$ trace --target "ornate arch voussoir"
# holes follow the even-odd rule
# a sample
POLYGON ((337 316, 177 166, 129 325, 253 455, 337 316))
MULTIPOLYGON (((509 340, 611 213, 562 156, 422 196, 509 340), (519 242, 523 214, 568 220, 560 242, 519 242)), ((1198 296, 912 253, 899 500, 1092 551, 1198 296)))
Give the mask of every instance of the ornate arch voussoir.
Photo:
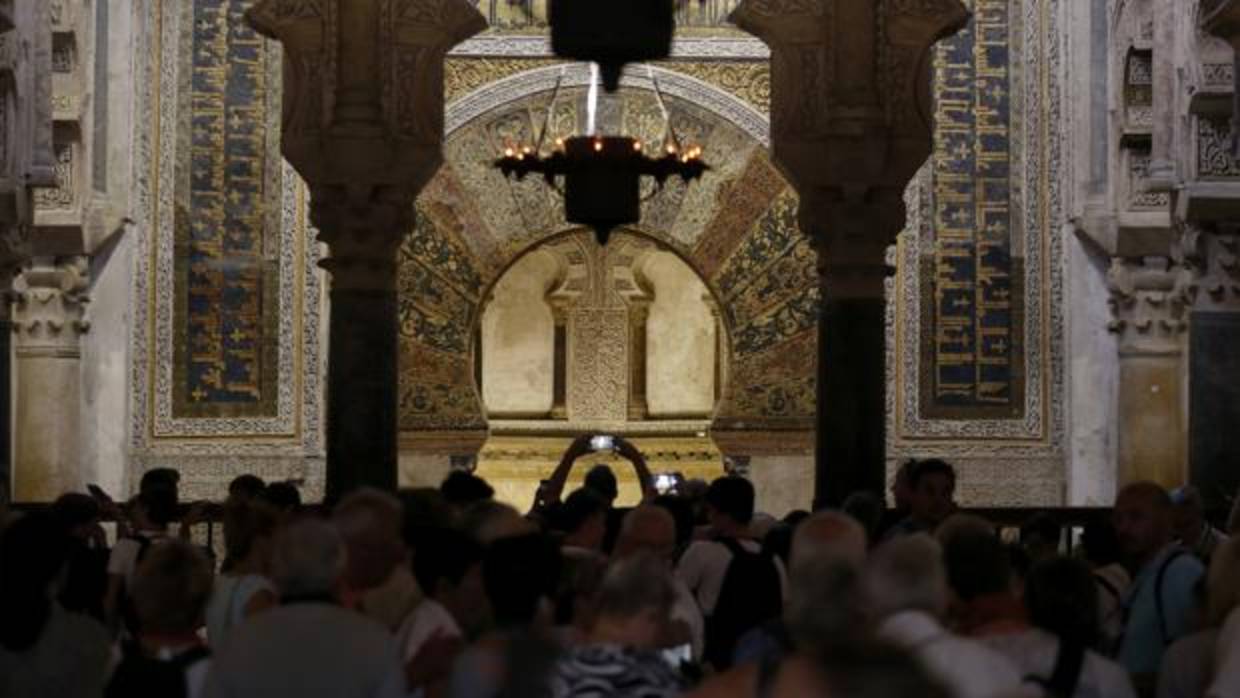
MULTIPOLYGON (((770 126, 767 116, 742 100, 702 80, 674 71, 651 66, 649 71, 630 69, 623 75, 621 87, 654 91, 656 81, 658 89, 665 94, 685 99, 730 122, 767 148, 770 143, 770 126)), ((483 85, 446 106, 445 133, 449 136, 473 120, 501 106, 534 94, 553 90, 563 73, 562 88, 589 86, 590 73, 585 63, 541 67, 483 85)))

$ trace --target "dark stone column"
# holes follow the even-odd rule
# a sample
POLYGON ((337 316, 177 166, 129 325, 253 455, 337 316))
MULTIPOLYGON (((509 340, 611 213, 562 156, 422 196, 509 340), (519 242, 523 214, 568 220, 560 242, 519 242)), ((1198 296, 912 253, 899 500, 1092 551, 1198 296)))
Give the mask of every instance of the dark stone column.
POLYGON ((883 494, 886 468, 886 321, 886 251, 903 222, 903 206, 896 200, 872 192, 869 201, 802 201, 801 225, 811 232, 816 244, 819 290, 815 489, 815 505, 838 506, 852 493, 863 490, 883 494))
POLYGON ((553 347, 553 402, 550 414, 550 419, 561 420, 567 419, 567 331, 568 313, 565 305, 553 303, 552 307, 554 324, 553 347))
POLYGON ((413 228, 413 196, 407 190, 385 187, 366 188, 320 187, 312 190, 312 218, 320 232, 319 239, 329 246, 329 257, 319 264, 331 273, 329 346, 328 350, 326 503, 334 503, 354 488, 369 486, 391 491, 396 489, 398 466, 398 325, 396 281, 397 253, 401 240, 413 228))
POLYGON ((344 494, 358 487, 369 486, 394 491, 397 483, 397 414, 398 388, 397 365, 397 302, 395 291, 334 289, 330 293, 331 302, 327 397, 327 456, 326 497, 328 502, 335 502, 344 494))
MULTIPOLYGON (((11 456, 13 443, 10 430, 12 397, 11 384, 11 323, 7 316, 7 308, 0 312, 0 482, 5 483, 4 491, 9 492, 8 484, 11 480, 11 456)), ((0 291, 0 297, 4 298, 3 302, 7 305, 7 289, 0 291)))
POLYGON ((867 490, 881 494, 884 488, 885 466, 885 304, 881 298, 829 298, 820 306, 817 387, 815 505, 839 506, 852 491, 867 490))

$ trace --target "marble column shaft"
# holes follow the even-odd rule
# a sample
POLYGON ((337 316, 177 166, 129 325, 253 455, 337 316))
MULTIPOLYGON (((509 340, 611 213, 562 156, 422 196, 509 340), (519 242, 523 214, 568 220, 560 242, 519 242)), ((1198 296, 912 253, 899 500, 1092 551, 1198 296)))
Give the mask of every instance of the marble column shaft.
POLYGON ((1181 485, 1187 477, 1187 422, 1184 407, 1186 393, 1184 364, 1187 323, 1186 277, 1170 258, 1151 257, 1139 260, 1114 260, 1108 273, 1113 319, 1109 328, 1119 339, 1118 475, 1120 484, 1143 480, 1154 481, 1168 487, 1181 485))
POLYGON ((630 309, 630 344, 629 361, 630 365, 629 382, 628 419, 633 420, 645 420, 649 411, 647 397, 647 325, 649 317, 649 301, 633 300, 630 309))
POLYGON ((567 336, 568 314, 567 306, 561 303, 552 303, 553 320, 554 324, 553 349, 552 407, 550 413, 551 419, 560 420, 567 420, 567 336))
POLYGON ((880 494, 883 489, 885 462, 885 302, 880 298, 827 298, 820 305, 818 327, 815 502, 819 505, 839 506, 849 494, 863 489, 880 494))
POLYGON ((90 327, 84 316, 89 268, 85 256, 55 260, 38 257, 22 274, 16 286, 13 325, 15 339, 13 375, 16 389, 15 419, 16 435, 13 462, 13 500, 21 502, 50 502, 66 491, 80 490, 80 336, 90 327))

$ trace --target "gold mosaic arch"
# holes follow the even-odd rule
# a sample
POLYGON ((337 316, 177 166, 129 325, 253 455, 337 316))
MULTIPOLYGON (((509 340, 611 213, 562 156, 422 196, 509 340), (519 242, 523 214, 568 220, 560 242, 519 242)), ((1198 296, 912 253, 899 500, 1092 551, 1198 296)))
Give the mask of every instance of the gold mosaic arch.
MULTIPOLYGON (((657 74, 671 122, 682 141, 701 144, 713 169, 692 186, 673 181, 644 201, 642 221, 633 228, 679 255, 695 269, 718 299, 729 337, 730 379, 715 419, 716 429, 808 429, 813 413, 817 294, 812 247, 796 226, 796 197, 770 161, 765 146, 766 117, 726 92, 686 76, 665 79, 657 74)), ((532 142, 544 123, 551 123, 551 138, 583 129, 585 88, 569 73, 548 120, 552 92, 560 70, 552 66, 509 77, 480 108, 487 86, 449 105, 444 167, 418 199, 418 226, 403 248, 400 281, 401 354, 400 425, 406 431, 480 430, 487 426, 473 378, 473 332, 486 290, 520 253, 565 230, 562 200, 540 180, 508 181, 489 165, 506 140, 532 142)), ((640 76, 630 76, 623 90, 599 104, 600 121, 649 142, 661 142, 665 123, 657 98, 640 76)))

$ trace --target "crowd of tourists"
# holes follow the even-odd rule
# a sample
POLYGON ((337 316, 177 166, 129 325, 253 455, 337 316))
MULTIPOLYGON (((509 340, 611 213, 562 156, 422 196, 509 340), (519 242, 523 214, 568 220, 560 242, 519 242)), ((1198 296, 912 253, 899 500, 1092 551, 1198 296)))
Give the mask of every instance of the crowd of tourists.
POLYGON ((332 506, 303 506, 295 486, 243 475, 232 482, 221 508, 180 506, 177 472, 162 468, 146 472, 132 501, 117 506, 104 496, 69 493, 48 507, 0 517, 0 696, 42 698, 113 697, 608 697, 884 697, 1235 698, 1240 694, 1240 539, 1223 532, 1237 522, 1207 521, 1199 492, 1142 482, 1122 487, 1110 515, 1068 532, 1050 512, 1031 517, 1014 536, 955 506, 956 471, 942 460, 909 461, 898 473, 889 506, 873 493, 855 493, 838 509, 792 512, 780 519, 755 512, 755 490, 744 477, 727 476, 708 482, 651 476, 638 449, 618 438, 613 448, 634 463, 643 498, 635 508, 617 508, 618 479, 606 465, 590 468, 582 487, 564 494, 573 464, 592 451, 589 436, 575 440, 526 513, 498 501, 488 483, 467 471, 452 472, 438 489, 354 490, 332 506), (223 547, 203 545, 198 520, 222 518, 223 547))

